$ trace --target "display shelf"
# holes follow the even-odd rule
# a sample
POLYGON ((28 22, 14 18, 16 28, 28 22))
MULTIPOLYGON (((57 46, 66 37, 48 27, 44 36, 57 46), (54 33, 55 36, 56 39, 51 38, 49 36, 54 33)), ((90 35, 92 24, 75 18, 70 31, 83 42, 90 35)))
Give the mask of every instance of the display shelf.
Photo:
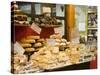
POLYGON ((91 13, 98 13, 95 11, 90 11, 89 9, 88 14, 91 13))
POLYGON ((91 44, 93 40, 96 39, 97 41, 97 35, 96 37, 97 31, 97 12, 96 7, 94 10, 93 8, 95 7, 90 7, 92 8, 88 8, 88 25, 87 32, 88 30, 87 37, 88 43, 91 42, 91 44))
POLYGON ((86 36, 92 37, 94 36, 90 34, 86 36))
POLYGON ((97 30, 97 27, 88 27, 88 31, 89 29, 93 30, 97 30))

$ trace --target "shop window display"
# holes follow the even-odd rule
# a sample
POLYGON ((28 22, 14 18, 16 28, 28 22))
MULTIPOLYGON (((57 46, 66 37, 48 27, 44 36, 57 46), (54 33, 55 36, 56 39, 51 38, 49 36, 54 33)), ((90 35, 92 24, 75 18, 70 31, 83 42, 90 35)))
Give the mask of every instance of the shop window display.
POLYGON ((11 72, 15 74, 35 73, 36 72, 46 72, 61 71, 74 70, 89 69, 93 68, 96 69, 97 67, 97 20, 97 7, 95 6, 84 6, 80 5, 64 4, 57 4, 43 3, 31 2, 27 2, 13 1, 15 2, 11 2, 11 26, 12 31, 11 36, 12 36, 11 43, 12 41, 11 58, 11 72), (93 61, 95 61, 95 66, 92 65, 93 61), (83 14, 83 18, 82 20, 82 16, 83 14))

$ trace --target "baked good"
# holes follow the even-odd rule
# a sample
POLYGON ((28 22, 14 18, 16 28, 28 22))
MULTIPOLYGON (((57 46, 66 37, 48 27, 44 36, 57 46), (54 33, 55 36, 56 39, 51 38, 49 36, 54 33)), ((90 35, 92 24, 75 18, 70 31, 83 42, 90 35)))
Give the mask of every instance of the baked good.
POLYGON ((66 42, 67 45, 71 44, 69 43, 71 42, 66 42))
POLYGON ((61 47, 62 46, 66 45, 66 43, 60 43, 61 47))
POLYGON ((78 62, 80 58, 80 55, 78 54, 72 54, 68 57, 70 57, 71 64, 72 62, 73 64, 78 62))
POLYGON ((13 63, 16 64, 20 63, 20 60, 18 56, 14 56, 13 63))
POLYGON ((61 34, 54 34, 49 37, 52 39, 62 39, 62 38, 61 34))
POLYGON ((60 46, 60 43, 55 43, 55 46, 60 46))
POLYGON ((26 21, 23 23, 28 24, 29 24, 29 21, 26 21))
POLYGON ((27 36, 27 39, 40 39, 40 36, 27 36))
POLYGON ((32 65, 32 68, 37 68, 38 66, 38 62, 36 60, 32 59, 29 61, 32 65))
POLYGON ((35 47, 41 47, 42 45, 42 43, 38 42, 39 43, 35 43, 34 46, 35 47))
POLYGON ((40 69, 44 69, 48 68, 48 64, 44 63, 38 63, 38 65, 40 69))
POLYGON ((36 41, 40 42, 44 42, 46 40, 42 39, 39 39, 36 41))
POLYGON ((80 57, 80 53, 79 50, 78 52, 76 48, 72 48, 70 52, 69 50, 70 54, 71 55, 69 55, 71 63, 77 63, 79 61, 80 57))
POLYGON ((59 43, 62 41, 59 39, 55 39, 56 42, 59 43))
MULTIPOLYGON (((14 24, 20 24, 19 21, 15 20, 14 19, 14 24)), ((13 21, 12 22, 13 24, 13 21)))
POLYGON ((25 15, 16 15, 16 14, 12 17, 14 17, 14 20, 21 21, 27 21, 27 16, 25 15))
POLYGON ((32 45, 28 43, 21 43, 21 46, 24 47, 31 47, 32 45))
POLYGON ((24 43, 35 43, 35 40, 33 39, 22 39, 21 42, 24 43))
POLYGON ((25 48, 25 51, 35 51, 35 49, 33 48, 25 48))
POLYGON ((46 55, 51 55, 51 51, 49 50, 45 50, 44 53, 46 55))
POLYGON ((25 64, 27 61, 27 57, 24 55, 23 54, 20 58, 20 64, 25 64))
POLYGON ((64 51, 60 52, 59 51, 58 60, 60 62, 67 61, 68 59, 68 57, 64 51))
POLYGON ((13 67, 15 71, 19 70, 20 68, 19 64, 14 64, 14 66, 13 67))
POLYGON ((55 47, 57 46, 53 47, 52 48, 51 52, 55 54, 58 53, 59 53, 59 47, 55 47))
POLYGON ((66 55, 70 56, 71 54, 71 50, 69 49, 65 49, 65 51, 66 55))
POLYGON ((66 43, 68 41, 65 39, 61 39, 61 43, 62 42, 66 43))
POLYGON ((14 21, 14 24, 21 24, 21 25, 25 24, 29 24, 29 22, 27 20, 28 17, 27 16, 24 12, 19 9, 17 4, 15 3, 17 2, 13 3, 12 2, 11 11, 11 15, 12 19, 11 19, 13 24, 14 21))

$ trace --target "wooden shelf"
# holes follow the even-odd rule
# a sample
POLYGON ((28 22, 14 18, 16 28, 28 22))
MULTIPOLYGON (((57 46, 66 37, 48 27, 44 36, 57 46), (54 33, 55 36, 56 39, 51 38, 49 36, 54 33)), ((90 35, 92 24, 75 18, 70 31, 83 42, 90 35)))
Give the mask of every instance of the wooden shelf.
MULTIPOLYGON (((97 10, 96 9, 88 9, 88 12, 87 12, 89 17, 88 17, 88 23, 87 24, 88 24, 88 27, 87 30, 91 30, 92 33, 93 31, 97 31, 97 24, 95 24, 93 23, 93 25, 91 24, 92 21, 91 20, 90 16, 95 16, 94 19, 97 20, 96 16, 97 16, 97 10), (91 14, 94 14, 94 15, 91 15, 91 14), (91 27, 90 25, 92 25, 91 27), (90 17, 90 20, 89 20, 90 17), (89 22, 90 21, 90 22, 89 22)), ((88 43, 92 43, 94 41, 89 39, 96 39, 96 38, 94 38, 94 35, 95 33, 92 34, 89 34, 89 33, 87 34, 87 40, 88 40, 88 43)), ((95 22, 96 23, 96 22, 95 22)))

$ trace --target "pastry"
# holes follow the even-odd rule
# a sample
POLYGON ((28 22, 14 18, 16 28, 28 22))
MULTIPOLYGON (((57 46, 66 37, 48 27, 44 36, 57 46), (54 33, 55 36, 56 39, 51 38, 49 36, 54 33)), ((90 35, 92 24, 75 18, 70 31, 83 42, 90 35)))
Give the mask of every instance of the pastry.
POLYGON ((25 24, 29 24, 28 20, 27 22, 27 18, 28 18, 26 14, 19 9, 17 4, 15 3, 13 3, 11 7, 11 15, 12 19, 10 20, 14 21, 12 23, 14 22, 14 24, 18 24, 22 25, 25 24))
POLYGON ((25 21, 25 24, 29 24, 29 21, 25 21))
POLYGON ((66 43, 60 43, 61 47, 62 46, 66 45, 66 43))
POLYGON ((44 63, 39 63, 38 65, 40 69, 44 69, 48 68, 48 64, 44 63))
POLYGON ((80 52, 78 51, 74 48, 71 49, 71 54, 69 56, 72 63, 77 63, 79 61, 80 57, 80 52))
POLYGON ((40 36, 28 36, 27 39, 40 39, 40 36))
POLYGON ((44 42, 46 40, 42 39, 39 39, 36 41, 40 42, 44 42))
POLYGON ((19 13, 22 11, 18 9, 19 10, 13 10, 11 11, 15 13, 13 14, 19 13))
POLYGON ((17 64, 13 64, 15 65, 13 67, 15 71, 19 70, 20 68, 21 67, 17 64))
POLYGON ((20 24, 23 24, 25 22, 23 21, 19 21, 20 24))
POLYGON ((33 59, 37 61, 40 63, 44 63, 45 61, 45 63, 49 61, 42 55, 38 55, 38 56, 33 59))
POLYGON ((35 49, 33 48, 25 48, 25 51, 35 51, 35 49))
POLYGON ((71 50, 69 49, 65 49, 65 51, 66 55, 70 56, 71 54, 71 50))
POLYGON ((37 53, 37 54, 41 55, 45 55, 47 53, 45 52, 47 48, 45 47, 41 47, 37 53))
POLYGON ((77 54, 71 54, 70 57, 71 64, 72 62, 73 64, 78 62, 80 58, 81 57, 77 54))
POLYGON ((35 47, 41 47, 42 45, 42 43, 38 42, 39 43, 35 43, 34 46, 35 47))
POLYGON ((24 43, 35 43, 35 40, 33 39, 22 39, 21 42, 24 43))
POLYGON ((53 47, 51 51, 53 52, 51 53, 57 54, 55 53, 59 53, 59 47, 55 47, 57 46, 53 47))
POLYGON ((68 41, 65 39, 61 39, 61 43, 62 42, 66 43, 68 41))
POLYGON ((25 64, 27 62, 27 58, 24 54, 23 56, 21 56, 20 60, 20 64, 25 64))
POLYGON ((58 59, 59 62, 66 61, 68 60, 68 58, 65 52, 63 51, 61 52, 59 52, 58 59))
POLYGON ((31 47, 32 45, 28 43, 21 43, 21 46, 24 47, 31 47))
POLYGON ((71 44, 69 43, 71 42, 66 42, 67 45, 71 44))
POLYGON ((55 46, 60 46, 60 43, 55 43, 55 46))
POLYGON ((49 50, 45 50, 44 53, 46 55, 50 55, 51 53, 51 51, 49 50))
POLYGON ((19 21, 15 20, 14 19, 14 24, 20 24, 19 21))
POLYGON ((15 56, 14 55, 14 60, 13 58, 14 64, 16 64, 20 63, 20 61, 19 57, 15 56))
POLYGON ((38 62, 35 60, 31 60, 29 61, 32 65, 32 68, 37 68, 38 66, 38 62))
POLYGON ((56 42, 59 43, 62 41, 59 39, 55 39, 56 42))

